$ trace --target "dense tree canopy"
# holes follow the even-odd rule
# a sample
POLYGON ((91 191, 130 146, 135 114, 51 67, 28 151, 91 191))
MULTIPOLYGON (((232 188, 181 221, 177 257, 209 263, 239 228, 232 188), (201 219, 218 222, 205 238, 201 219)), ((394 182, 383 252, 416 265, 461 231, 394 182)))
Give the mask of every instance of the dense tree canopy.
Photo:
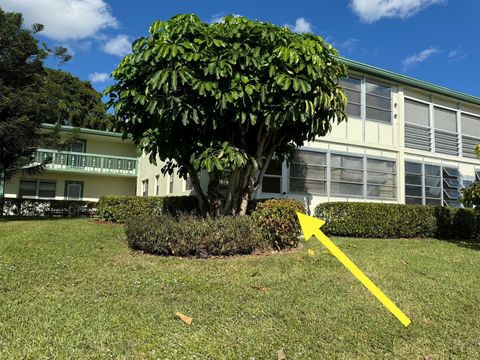
POLYGON ((33 34, 43 30, 43 25, 35 24, 29 30, 23 26, 22 14, 4 12, 0 7, 0 216, 2 208, 4 181, 20 170, 35 173, 42 170, 44 164, 33 164, 34 149, 44 142, 50 144, 61 145, 66 143, 58 141, 58 136, 40 136, 36 130, 43 122, 61 125, 65 124, 81 127, 106 128, 110 125, 105 106, 101 100, 101 95, 92 88, 90 83, 82 81, 63 71, 44 68, 44 60, 51 55, 63 63, 69 60, 70 56, 65 48, 59 47, 51 49, 44 44, 40 47, 33 34))
POLYGON ((108 114, 106 106, 102 101, 102 95, 93 88, 89 81, 83 81, 67 72, 53 69, 45 69, 45 77, 37 95, 37 105, 34 116, 43 123, 59 124, 79 127, 99 129, 103 130, 112 128, 112 116, 108 114))
POLYGON ((293 149, 326 134, 334 123, 345 120, 344 107, 347 99, 338 84, 339 77, 344 76, 346 70, 339 60, 337 51, 320 37, 310 34, 297 34, 284 27, 279 27, 266 22, 252 21, 242 17, 227 16, 222 23, 210 24, 203 22, 195 15, 178 15, 166 22, 155 21, 150 28, 148 37, 138 39, 133 45, 133 53, 125 57, 113 74, 117 83, 107 90, 117 118, 117 126, 133 136, 134 141, 150 155, 152 160, 158 155, 166 164, 163 170, 171 172, 176 168, 181 176, 189 175, 200 202, 214 214, 244 213, 251 195, 261 184, 265 170, 273 156, 289 160, 293 149), (201 169, 207 170, 209 175, 208 192, 204 194, 199 185, 197 173, 201 169), (223 176, 228 176, 228 190, 222 193, 219 188, 223 176))

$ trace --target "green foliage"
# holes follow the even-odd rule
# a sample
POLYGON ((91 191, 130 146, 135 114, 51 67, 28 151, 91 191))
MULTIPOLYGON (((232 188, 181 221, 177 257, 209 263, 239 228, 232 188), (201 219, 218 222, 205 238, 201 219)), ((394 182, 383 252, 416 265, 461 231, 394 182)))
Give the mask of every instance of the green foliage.
MULTIPOLYGON (((62 217, 92 216, 96 214, 96 209, 97 205, 95 202, 72 200, 31 199, 12 198, 8 198, 4 200, 3 213, 7 215, 26 217, 33 216, 33 217, 42 216, 58 216, 62 217)), ((0 216, 2 213, 2 208, 0 203, 0 216)))
POLYGON ((327 133, 334 123, 345 120, 344 108, 346 101, 345 93, 338 85, 338 79, 347 72, 339 60, 337 51, 320 37, 312 34, 297 34, 284 27, 240 17, 228 16, 220 23, 210 24, 203 22, 195 15, 178 15, 165 22, 155 21, 149 29, 149 36, 134 41, 132 54, 126 56, 112 75, 117 83, 105 90, 115 111, 118 128, 131 135, 134 141, 154 159, 158 155, 166 164, 165 169, 171 172, 177 165, 180 175, 193 174, 199 169, 204 169, 211 175, 207 195, 194 183, 195 191, 200 200, 210 207, 221 198, 224 213, 246 213, 246 204, 261 182, 263 170, 274 153, 280 159, 290 159, 292 149, 327 133), (218 180, 225 172, 229 172, 229 188, 225 195, 220 194, 218 180))
POLYGON ((476 181, 468 187, 463 189, 461 189, 462 199, 461 199, 463 204, 468 207, 475 206, 476 209, 480 209, 480 182, 476 181))
POLYGON ((177 218, 167 214, 155 216, 132 215, 128 217, 125 228, 128 244, 132 248, 154 254, 168 256, 193 256, 197 257, 220 256, 243 254, 248 254, 266 249, 268 244, 266 240, 250 218, 246 216, 210 218, 208 219, 182 215, 177 218))
POLYGON ((69 73, 64 71, 50 69, 46 69, 45 74, 44 82, 36 96, 36 101, 37 105, 34 109, 35 113, 31 116, 36 116, 41 123, 59 124, 72 126, 105 130, 112 128, 113 121, 113 117, 107 113, 107 106, 102 101, 102 94, 96 91, 91 85, 89 81, 83 81, 69 73))
POLYGON ((459 209, 453 208, 439 207, 435 209, 437 221, 437 230, 436 237, 440 239, 469 240, 480 240, 480 214, 471 209, 459 209))
POLYGON ((326 223, 322 230, 330 235, 375 238, 396 238, 435 237, 437 226, 437 221, 435 215, 435 208, 426 206, 391 204, 363 203, 347 202, 332 202, 318 205, 314 211, 314 216, 323 219, 326 223))
POLYGON ((100 218, 105 221, 124 223, 129 217, 134 216, 145 217, 151 214, 163 214, 161 213, 175 214, 184 212, 189 213, 193 213, 198 211, 198 203, 196 198, 192 196, 149 197, 127 196, 104 196, 99 199, 98 206, 98 213, 100 218))
POLYGON ((412 238, 416 237, 420 238, 433 237, 440 239, 465 240, 480 240, 480 214, 472 209, 464 209, 410 205, 361 203, 332 202, 318 205, 315 209, 314 215, 319 218, 324 219, 326 223, 322 230, 331 235, 358 237, 383 238, 412 238))
POLYGON ((23 27, 23 19, 21 14, 4 12, 0 7, 0 177, 1 182, 4 176, 7 179, 20 168, 31 164, 34 150, 40 138, 35 133, 35 128, 40 123, 38 119, 28 117, 34 105, 34 99, 41 86, 43 71, 43 62, 49 53, 38 47, 38 42, 34 37, 32 31, 23 27))
POLYGON ((305 208, 303 204, 296 200, 290 199, 273 199, 257 203, 256 210, 252 213, 252 217, 256 224, 262 231, 263 236, 268 239, 269 244, 276 249, 282 249, 290 247, 296 247, 298 244, 298 237, 301 233, 300 225, 298 221, 297 212, 305 213, 305 208))

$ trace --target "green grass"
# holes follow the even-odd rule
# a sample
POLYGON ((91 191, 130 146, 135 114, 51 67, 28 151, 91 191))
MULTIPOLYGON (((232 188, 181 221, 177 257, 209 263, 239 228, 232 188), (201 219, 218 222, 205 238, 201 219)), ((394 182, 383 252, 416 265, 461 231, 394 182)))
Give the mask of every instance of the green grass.
POLYGON ((360 359, 423 359, 475 359, 480 352, 480 252, 476 247, 435 240, 380 240, 332 239, 413 321, 406 329, 334 258, 325 252, 317 241, 309 241, 317 256, 309 257, 304 249, 296 252, 258 256, 203 260, 155 257, 132 251, 125 244, 122 227, 95 223, 91 220, 46 220, 42 221, 0 221, 0 359, 74 359, 85 358, 146 359, 211 358, 248 359, 276 359, 278 349, 284 349, 287 359, 323 358, 360 359), (176 310, 194 318, 190 327, 175 318, 176 310), (251 286, 266 287, 267 291, 258 291, 251 286))

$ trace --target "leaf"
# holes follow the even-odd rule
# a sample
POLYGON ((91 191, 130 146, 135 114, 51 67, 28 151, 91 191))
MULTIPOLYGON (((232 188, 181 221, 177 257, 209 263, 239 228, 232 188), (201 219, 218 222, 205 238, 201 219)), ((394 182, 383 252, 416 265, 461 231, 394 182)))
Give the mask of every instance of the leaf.
POLYGON ((307 254, 310 256, 315 256, 315 254, 314 250, 310 249, 307 249, 307 254))
POLYGON ((188 325, 191 325, 193 320, 192 318, 179 312, 176 312, 175 315, 182 321, 188 325))
POLYGON ((283 349, 280 349, 277 353, 277 360, 286 360, 286 357, 283 349))
POLYGON ((267 291, 267 288, 257 285, 252 285, 251 288, 261 292, 266 291, 267 291))

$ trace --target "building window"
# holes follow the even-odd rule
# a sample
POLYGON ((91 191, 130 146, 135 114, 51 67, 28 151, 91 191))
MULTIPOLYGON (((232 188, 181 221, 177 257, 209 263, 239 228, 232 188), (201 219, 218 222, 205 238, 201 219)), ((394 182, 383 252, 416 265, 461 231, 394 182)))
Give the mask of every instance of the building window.
POLYGON ((421 163, 405 162, 405 200, 406 204, 430 205, 441 206, 442 202, 441 177, 441 170, 440 166, 432 165, 425 165, 421 163))
POLYGON ((290 192, 299 193, 307 193, 326 194, 327 172, 327 154, 309 151, 298 150, 290 166, 289 189, 290 192))
POLYGON ((391 123, 392 119, 392 102, 391 87, 369 81, 364 78, 347 77, 340 79, 339 85, 344 89, 347 99, 346 113, 350 116, 364 119, 378 121, 387 123, 391 123))
POLYGON ((86 151, 86 140, 75 140, 72 144, 71 146, 71 150, 72 152, 85 153, 86 151))
POLYGON ((454 168, 444 167, 443 170, 443 199, 444 205, 451 207, 461 207, 461 203, 460 201, 461 195, 460 190, 462 187, 460 180, 460 174, 458 170, 454 168))
POLYGON ((262 190, 260 190, 264 193, 274 193, 278 194, 281 193, 282 185, 282 162, 276 159, 271 159, 263 177, 262 186, 262 190))
POLYGON ((462 142, 462 152, 464 157, 472 158, 476 159, 477 157, 475 150, 477 144, 480 144, 480 117, 470 115, 462 113, 461 116, 462 142))
POLYGON ((155 178, 155 195, 158 196, 160 195, 160 175, 156 175, 155 178))
POLYGON ((168 189, 168 193, 171 194, 174 192, 174 175, 172 174, 169 175, 168 189))
POLYGON ((149 183, 148 179, 146 179, 142 181, 142 196, 148 196, 148 183, 149 183))
POLYGON ((362 93, 361 86, 362 80, 357 78, 348 77, 340 79, 340 86, 343 88, 348 100, 347 105, 345 111, 349 117, 350 116, 360 118, 362 113, 361 106, 362 108, 361 102, 362 93))
POLYGON ((330 193, 333 195, 343 195, 362 196, 364 195, 363 186, 364 181, 363 158, 361 157, 356 157, 341 155, 336 155, 332 154, 330 158, 330 193))
POLYGON ((84 182, 73 181, 65 181, 65 198, 68 200, 81 200, 83 197, 84 182))
POLYGON ((434 106, 434 112, 435 148, 436 152, 451 155, 458 156, 458 145, 457 124, 456 113, 457 112, 434 106))
POLYGON ((50 199, 54 199, 56 195, 56 181, 46 180, 25 179, 21 179, 19 189, 19 198, 27 198, 50 199))
POLYGON ((396 198, 396 164, 394 161, 380 160, 367 158, 367 197, 389 198, 393 199, 396 198))
POLYGON ((409 99, 405 99, 405 146, 411 148, 420 150, 431 151, 431 139, 430 126, 429 105, 427 104, 409 99))
POLYGON ((379 121, 389 123, 391 123, 391 117, 392 119, 391 110, 391 89, 390 87, 366 81, 366 119, 379 121))

